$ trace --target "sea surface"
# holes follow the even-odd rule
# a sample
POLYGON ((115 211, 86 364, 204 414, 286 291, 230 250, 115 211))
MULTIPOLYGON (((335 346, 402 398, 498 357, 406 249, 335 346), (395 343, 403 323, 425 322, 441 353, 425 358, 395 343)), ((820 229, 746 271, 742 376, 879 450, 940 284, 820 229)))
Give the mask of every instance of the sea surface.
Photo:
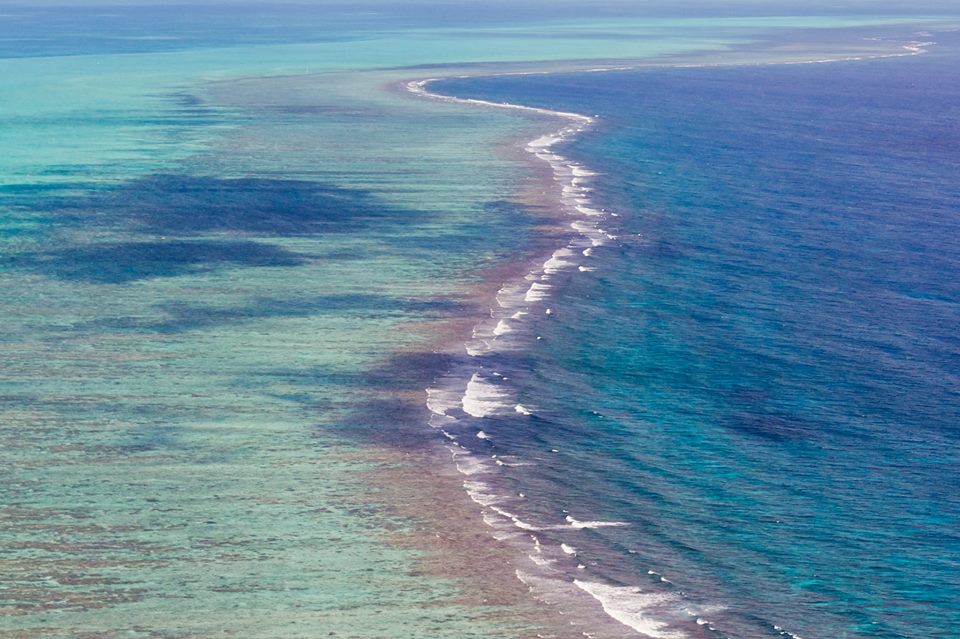
MULTIPOLYGON (((918 35, 937 20, 921 16, 642 16, 623 9, 535 11, 505 4, 494 14, 447 3, 443 11, 379 3, 327 6, 28 6, 5 3, 0 14, 0 635, 6 637, 245 637, 465 638, 669 635, 777 636, 776 624, 803 637, 951 636, 956 606, 956 439, 956 186, 950 175, 957 120, 950 35, 918 35), (428 99, 405 90, 408 81, 453 75, 581 69, 639 60, 664 65, 914 53, 929 38, 931 54, 866 63, 787 67, 669 69, 433 83, 431 89, 598 115, 564 151, 599 223, 574 234, 562 212, 567 195, 526 145, 571 122, 548 114, 428 99), (496 334, 469 335, 500 289, 569 241, 589 243, 591 256, 557 255, 549 288, 532 294, 534 323, 517 322, 508 352, 468 357, 496 334), (461 469, 482 458, 472 496, 525 493, 526 503, 488 503, 537 524, 521 539, 469 499, 425 401, 445 381, 475 391, 461 409, 461 469), (534 531, 546 560, 527 566, 534 531), (505 543, 484 554, 491 532, 505 543)), ((533 148, 548 160, 559 145, 533 148)))
MULTIPOLYGON (((538 155, 555 165, 558 181, 567 186, 572 217, 592 224, 526 281, 542 288, 511 305, 530 315, 509 315, 458 375, 473 375, 460 411, 440 406, 459 442, 480 468, 465 468, 471 487, 499 530, 520 529, 518 543, 531 540, 531 581, 547 597, 571 597, 571 580, 632 626, 654 637, 955 637, 960 631, 960 223, 960 75, 960 36, 938 33, 928 55, 824 64, 667 69, 450 80, 429 85, 435 93, 596 116, 591 129, 538 155)), ((440 384, 455 385, 456 369, 440 384)))

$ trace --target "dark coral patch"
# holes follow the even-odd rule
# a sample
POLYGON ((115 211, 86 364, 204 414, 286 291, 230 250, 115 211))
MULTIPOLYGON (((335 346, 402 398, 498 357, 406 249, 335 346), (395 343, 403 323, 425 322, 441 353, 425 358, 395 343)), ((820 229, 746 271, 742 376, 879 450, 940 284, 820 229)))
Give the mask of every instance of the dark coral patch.
POLYGON ((110 284, 119 284, 148 278, 171 277, 210 270, 222 266, 295 266, 303 263, 303 258, 287 250, 267 244, 249 241, 212 241, 206 240, 133 242, 66 248, 58 251, 22 258, 27 267, 61 279, 110 284))

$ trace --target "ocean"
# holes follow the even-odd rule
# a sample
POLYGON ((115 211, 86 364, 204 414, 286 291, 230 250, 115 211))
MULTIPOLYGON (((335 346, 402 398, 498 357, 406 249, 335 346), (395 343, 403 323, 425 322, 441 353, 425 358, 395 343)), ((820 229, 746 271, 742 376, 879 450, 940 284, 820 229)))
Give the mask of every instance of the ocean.
POLYGON ((572 4, 551 13, 519 6, 496 13, 372 3, 368 5, 4 6, 0 18, 0 478, 0 634, 12 637, 687 637, 949 637, 956 626, 957 304, 956 37, 942 17, 679 17, 639 15, 612 5, 593 15, 572 4), (416 95, 434 93, 535 107, 541 111, 416 95), (774 62, 899 56, 812 66, 774 62))
POLYGON ((960 373, 960 189, 956 177, 960 131, 956 117, 959 38, 939 33, 933 53, 909 58, 825 64, 698 68, 452 80, 430 85, 438 93, 596 116, 593 129, 561 147, 556 176, 568 189, 572 217, 603 226, 600 243, 587 227, 546 268, 545 290, 505 309, 530 315, 508 317, 479 360, 458 430, 482 429, 483 437, 458 439, 476 456, 510 461, 471 473, 472 485, 495 517, 535 535, 533 574, 577 584, 650 636, 954 637, 960 588, 958 573, 960 373))

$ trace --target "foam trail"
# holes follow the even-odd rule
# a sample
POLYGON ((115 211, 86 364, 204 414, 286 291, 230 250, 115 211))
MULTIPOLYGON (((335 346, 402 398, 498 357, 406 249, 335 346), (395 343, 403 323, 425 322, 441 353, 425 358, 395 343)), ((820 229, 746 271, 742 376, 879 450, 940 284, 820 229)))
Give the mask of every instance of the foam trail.
POLYGON ((571 528, 578 529, 593 529, 605 527, 621 527, 629 525, 625 522, 611 521, 580 521, 568 515, 565 519, 571 528))
POLYGON ((797 635, 786 630, 778 625, 773 625, 775 630, 783 635, 788 637, 792 639, 804 639, 798 635, 797 635))
MULTIPOLYGON (((517 298, 510 283, 505 284, 497 294, 497 302, 501 309, 513 308, 519 304, 532 305, 545 301, 552 293, 552 285, 545 282, 561 272, 587 272, 573 257, 576 252, 582 251, 586 242, 592 247, 601 246, 617 238, 598 225, 607 217, 606 211, 593 205, 588 195, 592 190, 588 184, 591 178, 598 176, 596 172, 553 151, 552 147, 584 131, 596 122, 596 118, 588 115, 521 105, 445 95, 431 92, 426 87, 440 78, 429 78, 406 83, 408 90, 420 96, 448 102, 522 111, 564 119, 569 123, 558 130, 537 137, 526 144, 526 150, 540 160, 549 164, 560 187, 560 199, 563 212, 576 218, 569 227, 581 237, 557 249, 538 271, 530 272, 525 279, 530 283, 521 300, 517 298)), ((467 353, 479 356, 497 350, 495 340, 516 327, 500 320, 493 328, 478 325, 474 338, 484 334, 493 337, 480 343, 475 340, 467 345, 467 353)), ((523 72, 518 74, 508 73, 499 75, 527 75, 523 72)))
POLYGON ((521 520, 516 515, 497 506, 490 506, 491 510, 492 510, 503 517, 508 519, 518 528, 528 531, 537 531, 542 530, 542 528, 528 523, 521 520))
POLYGON ((428 398, 426 403, 429 410, 436 416, 449 417, 448 412, 449 411, 460 406, 461 395, 456 391, 451 389, 437 388, 426 388, 428 398))
POLYGON ((549 260, 544 263, 543 270, 545 274, 552 274, 576 264, 577 263, 568 259, 575 253, 570 249, 565 247, 555 251, 549 260))
POLYGON ((513 406, 508 393, 498 386, 488 381, 478 373, 474 373, 469 382, 461 401, 464 412, 474 417, 487 417, 499 413, 512 411, 513 406))
POLYGON ((594 582, 574 580, 575 585, 598 601, 608 615, 623 624, 652 639, 688 639, 685 634, 669 630, 666 624, 655 619, 652 615, 657 607, 670 603, 676 599, 676 595, 643 593, 636 588, 612 586, 594 582))
POLYGON ((551 287, 549 285, 538 282, 533 282, 525 295, 524 300, 527 302, 535 302, 544 300, 548 297, 548 293, 551 287))
MULTIPOLYGON (((565 112, 508 103, 500 103, 470 98, 461 98, 433 93, 427 90, 427 85, 441 79, 439 78, 430 78, 426 79, 408 82, 406 86, 413 93, 449 102, 464 104, 479 105, 498 108, 516 110, 551 116, 557 116, 584 123, 591 123, 595 120, 588 116, 577 113, 565 112)), ((548 141, 554 139, 549 134, 534 141, 541 146, 548 147, 553 143, 548 141)))
POLYGON ((493 331, 493 335, 498 337, 505 334, 509 333, 513 330, 510 325, 506 320, 499 320, 496 326, 493 331))
POLYGON ((488 469, 481 459, 468 453, 463 453, 462 450, 452 449, 453 451, 454 462, 459 472, 467 477, 487 473, 488 469))

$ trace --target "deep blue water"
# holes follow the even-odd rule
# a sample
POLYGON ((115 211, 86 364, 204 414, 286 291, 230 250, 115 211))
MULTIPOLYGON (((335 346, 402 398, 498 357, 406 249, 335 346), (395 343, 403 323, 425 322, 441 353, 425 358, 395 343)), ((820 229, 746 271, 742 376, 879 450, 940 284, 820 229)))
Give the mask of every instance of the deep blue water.
POLYGON ((621 520, 630 526, 565 533, 591 576, 614 584, 669 589, 689 609, 711 621, 721 637, 780 636, 778 627, 802 637, 955 637, 960 631, 960 132, 960 42, 955 34, 937 34, 934 52, 918 57, 820 65, 642 70, 610 73, 452 80, 434 86, 440 92, 600 115, 600 125, 563 152, 600 172, 593 200, 620 214, 617 242, 595 251, 596 272, 573 274, 552 299, 553 313, 538 320, 533 350, 497 361, 498 371, 509 371, 523 405, 535 407, 535 417, 486 418, 479 450, 535 460, 537 465, 503 469, 513 489, 526 492, 528 516, 553 521, 567 510, 579 519, 621 520))

